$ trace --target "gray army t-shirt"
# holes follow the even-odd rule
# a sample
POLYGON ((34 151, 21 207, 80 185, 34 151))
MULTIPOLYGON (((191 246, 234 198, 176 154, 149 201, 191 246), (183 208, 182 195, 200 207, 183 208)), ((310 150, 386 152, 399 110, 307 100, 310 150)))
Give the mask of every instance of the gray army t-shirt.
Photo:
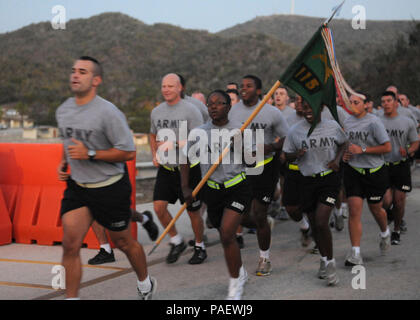
MULTIPOLYGON (((183 99, 181 99, 176 105, 170 105, 165 102, 162 103, 152 110, 151 115, 151 126, 150 133, 157 135, 156 140, 161 141, 168 140, 173 142, 183 140, 187 140, 189 132, 193 129, 203 124, 203 120, 201 114, 195 106, 183 99)), ((175 150, 176 154, 173 158, 168 152, 167 160, 164 164, 170 167, 176 167, 179 163, 179 150, 175 150)))
POLYGON ((210 119, 207 106, 197 99, 190 96, 185 95, 184 99, 188 102, 192 104, 197 107, 201 114, 203 118, 203 123, 205 123, 210 119))
MULTIPOLYGON (((362 118, 358 118, 352 115, 349 116, 344 123, 344 128, 350 143, 358 145, 361 147, 369 147, 381 145, 390 140, 385 128, 383 124, 377 116, 368 113, 362 118)), ((376 168, 384 164, 384 156, 381 154, 369 154, 356 154, 351 157, 348 164, 357 168, 376 168)))
MULTIPOLYGON (((264 106, 246 129, 250 129, 255 132, 258 128, 264 130, 264 144, 268 144, 273 143, 276 137, 282 138, 285 137, 288 131, 289 127, 282 113, 275 107, 269 104, 265 104, 264 106)), ((256 105, 249 107, 244 105, 243 101, 240 101, 232 107, 229 113, 229 119, 242 125, 250 116, 260 103, 260 100, 256 105)), ((274 153, 264 155, 264 159, 272 157, 274 153)))
MULTIPOLYGON (((231 137, 240 133, 240 128, 241 124, 230 121, 225 126, 216 126, 210 121, 201 126, 192 130, 190 136, 188 143, 183 150, 184 155, 188 155, 190 163, 197 162, 197 158, 201 159, 200 166, 203 178, 210 168, 216 161, 228 144, 231 137)), ((245 160, 242 153, 242 145, 247 152, 252 152, 252 144, 245 140, 239 139, 222 160, 222 161, 209 179, 219 183, 225 182, 233 178, 242 172, 245 172, 245 160)))
POLYGON ((282 110, 278 108, 277 109, 282 112, 282 115, 286 118, 295 113, 295 109, 291 108, 290 106, 286 105, 284 109, 282 110))
POLYGON ((392 149, 391 153, 384 154, 384 158, 386 162, 396 162, 406 158, 400 154, 400 147, 406 149, 409 144, 413 142, 418 140, 417 132, 412 120, 407 117, 402 115, 398 115, 395 117, 388 117, 383 114, 380 118, 384 125, 391 141, 392 149))
MULTIPOLYGON (((341 126, 343 126, 344 121, 347 119, 350 114, 345 111, 341 106, 336 106, 338 118, 341 126)), ((321 111, 321 116, 322 120, 335 120, 330 110, 327 106, 324 106, 322 112, 321 111)))
POLYGON ((308 121, 300 121, 291 128, 284 142, 283 151, 286 153, 294 153, 301 149, 307 149, 304 155, 296 161, 299 167, 301 172, 304 176, 308 176, 329 170, 328 163, 335 159, 338 150, 338 146, 346 142, 347 138, 343 130, 335 120, 321 120, 317 125, 309 137, 307 135, 311 125, 308 121))
POLYGON ((69 158, 67 151, 68 146, 75 144, 70 140, 73 138, 82 141, 85 146, 89 149, 96 150, 106 150, 111 148, 115 148, 124 151, 136 151, 133 138, 124 115, 117 107, 110 102, 98 96, 97 96, 88 103, 80 106, 76 104, 74 98, 70 98, 60 105, 56 111, 56 118, 60 134, 63 141, 66 159, 71 167, 71 176, 74 181, 81 183, 94 183, 104 181, 110 177, 124 172, 124 162, 109 162, 97 160, 93 161, 85 160, 76 160, 69 158))

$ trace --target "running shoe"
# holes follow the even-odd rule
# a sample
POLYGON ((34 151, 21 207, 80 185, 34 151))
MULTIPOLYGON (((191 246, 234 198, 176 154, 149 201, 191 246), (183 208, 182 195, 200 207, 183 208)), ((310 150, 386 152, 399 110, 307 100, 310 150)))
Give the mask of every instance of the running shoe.
POLYGON ((334 216, 334 225, 336 230, 338 231, 342 231, 344 228, 344 219, 342 214, 338 215, 338 209, 334 208, 333 214, 334 216))
POLYGON ((345 263, 345 266, 350 266, 361 265, 363 264, 363 260, 361 255, 359 251, 358 255, 353 247, 348 255, 347 255, 345 263))
POLYGON ((276 216, 277 221, 278 220, 282 220, 284 221, 289 220, 289 216, 285 208, 285 207, 281 206, 279 212, 276 216))
POLYGON ((187 262, 190 264, 201 264, 207 257, 207 255, 206 250, 198 246, 194 246, 194 252, 192 258, 187 262))
POLYGON ((101 248, 98 254, 94 257, 88 260, 88 264, 93 265, 97 265, 105 263, 115 262, 115 258, 113 250, 111 250, 111 253, 108 253, 105 249, 101 248))
POLYGON ((151 285, 151 289, 150 291, 146 293, 142 293, 139 289, 138 287, 137 289, 138 295, 140 300, 151 300, 153 295, 156 291, 157 287, 157 280, 153 277, 150 276, 151 285))
POLYGON ((256 271, 256 275, 259 276, 267 276, 271 274, 272 269, 270 260, 265 258, 260 257, 259 260, 258 266, 256 271))
POLYGON ((313 254, 319 254, 319 250, 316 244, 315 244, 313 248, 311 249, 310 253, 313 254))
POLYGON ((311 244, 312 240, 310 232, 310 228, 306 229, 300 229, 301 235, 301 244, 303 247, 307 247, 311 244))
POLYGON ((381 238, 380 243, 380 249, 381 255, 385 255, 389 248, 391 244, 391 238, 389 233, 388 236, 384 237, 379 237, 381 238))
POLYGON ((142 224, 143 228, 147 231, 149 238, 153 241, 155 241, 157 238, 159 233, 157 224, 153 221, 153 216, 151 212, 149 211, 144 211, 142 214, 147 216, 148 217, 148 221, 146 223, 142 224))
POLYGON ((333 286, 339 283, 339 279, 337 274, 336 271, 336 264, 334 259, 332 262, 328 263, 328 264, 326 267, 326 273, 325 271, 326 277, 325 277, 328 286, 333 286))
POLYGON ((245 269, 244 270, 244 274, 237 279, 230 279, 229 288, 228 293, 227 300, 241 300, 243 292, 243 289, 248 279, 248 275, 245 269))
POLYGON ((324 260, 320 259, 320 265, 317 276, 318 276, 319 279, 326 279, 326 262, 324 260))
POLYGON ((169 244, 171 247, 170 251, 166 259, 166 261, 168 264, 175 263, 178 259, 181 254, 186 248, 187 247, 184 241, 181 242, 181 243, 177 245, 170 243, 169 244))
POLYGON ((391 245, 399 245, 400 243, 400 233, 398 232, 392 232, 391 235, 391 245))

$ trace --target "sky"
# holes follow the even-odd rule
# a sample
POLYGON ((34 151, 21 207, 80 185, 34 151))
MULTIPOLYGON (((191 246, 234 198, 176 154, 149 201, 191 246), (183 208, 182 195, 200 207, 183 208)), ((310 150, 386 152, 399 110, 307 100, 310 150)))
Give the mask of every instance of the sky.
MULTIPOLYGON (((328 17, 331 13, 334 6, 340 4, 343 0, 0 0, 0 33, 13 31, 33 23, 52 21, 55 15, 52 10, 57 4, 65 7, 65 21, 81 18, 86 18, 106 12, 122 12, 147 24, 162 23, 167 23, 189 29, 206 30, 210 32, 216 32, 253 19, 258 16, 264 16, 276 14, 291 14, 292 1, 294 4, 294 14, 317 17, 328 17)), ((355 6, 363 6, 367 20, 420 20, 420 0, 346 0, 338 18, 353 19, 358 13, 352 11, 355 6)))

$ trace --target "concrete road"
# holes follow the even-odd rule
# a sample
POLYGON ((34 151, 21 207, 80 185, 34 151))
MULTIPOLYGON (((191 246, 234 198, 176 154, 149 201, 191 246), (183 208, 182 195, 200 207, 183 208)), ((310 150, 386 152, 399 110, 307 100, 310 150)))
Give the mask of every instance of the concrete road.
MULTIPOLYGON (((402 235, 401 245, 391 247, 386 256, 381 256, 379 249, 379 229, 365 204, 363 214, 363 235, 361 247, 364 260, 365 288, 356 289, 352 283, 361 284, 362 272, 352 273, 352 269, 344 266, 345 257, 350 247, 347 225, 341 233, 333 229, 334 253, 338 267, 340 282, 337 287, 327 287, 324 281, 316 277, 319 264, 319 256, 310 253, 309 248, 302 248, 299 241, 299 233, 297 224, 291 221, 277 221, 273 230, 271 256, 273 271, 269 277, 258 277, 254 275, 258 259, 258 250, 255 234, 245 234, 245 248, 241 250, 244 265, 250 276, 243 296, 244 300, 336 300, 340 299, 363 300, 381 299, 390 300, 411 299, 416 300, 420 298, 420 236, 418 230, 420 223, 420 168, 413 171, 414 190, 408 196, 405 219, 408 226, 408 232, 402 235)), ((166 265, 165 258, 169 249, 166 238, 152 255, 148 256, 149 273, 158 279, 158 287, 154 299, 163 300, 222 300, 226 297, 229 279, 221 246, 214 228, 206 231, 209 240, 207 261, 201 265, 191 266, 187 262, 192 254, 191 247, 181 256, 178 262, 172 265, 166 265)), ((5 300, 60 300, 64 298, 64 291, 52 289, 53 278, 59 273, 52 273, 54 267, 60 263, 62 250, 60 246, 47 246, 11 244, 0 247, 0 299, 5 300)), ((80 295, 82 299, 101 300, 133 300, 137 298, 136 289, 136 277, 124 255, 116 250, 116 262, 98 266, 84 265, 82 284, 80 295)), ((179 231, 188 241, 192 235, 188 216, 185 212, 176 224, 179 231)), ((138 235, 147 255, 154 246, 140 225, 138 235)), ((85 265, 88 259, 96 254, 96 250, 82 249, 82 261, 85 265)), ((152 203, 138 205, 138 210, 152 209, 152 203)), ((175 205, 170 209, 175 214, 180 205, 175 205)))

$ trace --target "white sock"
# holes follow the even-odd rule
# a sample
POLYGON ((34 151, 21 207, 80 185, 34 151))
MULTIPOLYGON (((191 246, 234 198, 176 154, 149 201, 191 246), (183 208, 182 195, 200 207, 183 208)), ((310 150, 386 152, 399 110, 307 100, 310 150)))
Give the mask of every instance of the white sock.
POLYGON ((262 258, 269 259, 270 251, 270 249, 266 250, 267 251, 260 250, 260 257, 262 258))
POLYGON ((338 210, 337 208, 335 212, 336 216, 341 216, 343 214, 342 207, 341 206, 338 210))
POLYGON ((343 202, 341 205, 341 209, 344 209, 348 207, 347 203, 343 202))
POLYGON ((178 233, 176 236, 170 238, 170 243, 175 244, 173 245, 178 245, 182 243, 183 239, 178 233))
POLYGON ((309 228, 309 224, 306 217, 304 215, 303 218, 298 222, 300 229, 305 230, 307 230, 309 228))
POLYGON ((326 264, 327 261, 327 257, 326 256, 324 257, 321 256, 321 260, 325 262, 326 264))
POLYGON ((355 252, 356 255, 359 255, 360 253, 360 247, 352 247, 352 248, 355 252))
POLYGON ((326 262, 326 266, 328 266, 328 264, 333 263, 335 263, 335 259, 333 257, 331 260, 327 260, 326 262))
POLYGON ((245 270, 242 264, 239 271, 239 276, 242 277, 245 275, 245 270))
POLYGON ((389 228, 388 226, 385 232, 380 232, 382 238, 384 238, 388 236, 389 236, 390 232, 389 233, 389 228))
POLYGON ((147 222, 149 221, 149 217, 148 216, 143 214, 142 217, 143 217, 143 221, 140 223, 143 225, 147 222))
POLYGON ((243 233, 241 231, 240 233, 236 233, 236 236, 243 236, 243 233))
POLYGON ((107 253, 111 254, 112 250, 109 243, 105 243, 107 244, 103 244, 99 246, 104 249, 107 253))
POLYGON ((64 300, 80 300, 80 297, 73 297, 71 298, 67 298, 64 300))
POLYGON ((148 274, 144 281, 137 280, 137 284, 139 289, 142 293, 146 293, 150 291, 152 286, 152 284, 149 276, 148 274))
POLYGON ((200 247, 204 250, 205 250, 205 247, 204 242, 199 242, 201 243, 195 242, 195 246, 200 247))

